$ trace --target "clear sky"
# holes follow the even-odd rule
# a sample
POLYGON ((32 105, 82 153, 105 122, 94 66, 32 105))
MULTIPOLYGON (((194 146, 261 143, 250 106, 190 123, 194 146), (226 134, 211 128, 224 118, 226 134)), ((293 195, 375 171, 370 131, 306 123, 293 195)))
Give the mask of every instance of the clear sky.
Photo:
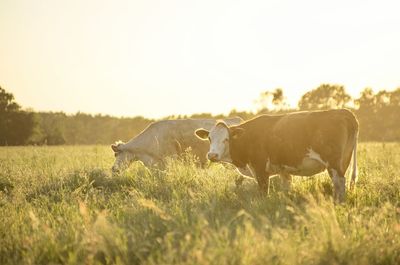
POLYGON ((261 1, 241 0, 131 0, 127 1, 75 0, 0 0, 0 86, 13 93, 20 104, 38 111, 54 111, 100 113, 121 116, 132 116, 161 117, 173 114, 188 114, 204 112, 225 113, 234 108, 241 110, 252 110, 260 92, 282 87, 292 106, 296 103, 302 94, 322 83, 343 84, 351 95, 357 96, 364 87, 392 90, 400 86, 400 1, 338 0, 333 1, 311 0, 265 0, 261 1))

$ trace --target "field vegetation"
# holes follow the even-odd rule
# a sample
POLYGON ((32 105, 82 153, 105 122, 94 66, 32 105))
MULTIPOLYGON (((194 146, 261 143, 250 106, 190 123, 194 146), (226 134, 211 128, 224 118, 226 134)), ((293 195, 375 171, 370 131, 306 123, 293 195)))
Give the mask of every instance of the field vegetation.
POLYGON ((335 205, 332 200, 332 186, 328 174, 324 173, 311 178, 295 178, 291 192, 285 193, 281 187, 279 177, 271 180, 271 193, 267 196, 260 193, 255 182, 249 181, 239 187, 235 186, 236 172, 230 167, 212 163, 204 168, 197 167, 193 157, 189 154, 180 159, 169 159, 164 170, 148 169, 139 163, 132 165, 126 172, 112 176, 110 171, 114 158, 110 146, 0 147, 0 264, 253 264, 400 264, 400 143, 360 143, 358 152, 359 180, 355 191, 348 192, 346 204, 335 205))

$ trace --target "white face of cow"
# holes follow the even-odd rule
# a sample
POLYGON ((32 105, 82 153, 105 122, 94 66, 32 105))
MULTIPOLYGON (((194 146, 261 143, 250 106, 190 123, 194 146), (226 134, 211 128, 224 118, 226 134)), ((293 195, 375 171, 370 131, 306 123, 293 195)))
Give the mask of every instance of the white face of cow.
POLYGON ((134 155, 130 152, 127 150, 123 150, 123 143, 120 143, 116 144, 110 145, 114 153, 116 159, 113 166, 112 167, 112 171, 113 173, 117 173, 122 171, 129 167, 129 166, 134 159, 134 155))
POLYGON ((232 162, 229 149, 229 129, 223 124, 218 124, 209 131, 203 129, 199 129, 195 132, 197 136, 201 139, 210 141, 210 149, 207 155, 207 157, 210 161, 217 162, 221 161, 226 162, 232 162))

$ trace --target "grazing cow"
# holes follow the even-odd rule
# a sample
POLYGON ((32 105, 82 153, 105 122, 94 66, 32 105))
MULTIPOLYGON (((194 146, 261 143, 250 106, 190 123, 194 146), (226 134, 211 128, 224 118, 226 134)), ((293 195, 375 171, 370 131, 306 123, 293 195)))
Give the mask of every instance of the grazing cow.
POLYGON ((345 109, 337 110, 298 112, 280 115, 262 115, 238 125, 230 126, 223 122, 217 123, 211 130, 203 129, 196 130, 196 135, 203 140, 210 139, 210 150, 207 155, 209 160, 232 163, 244 172, 249 170, 256 178, 260 188, 268 193, 269 183, 269 176, 279 174, 289 187, 291 182, 291 175, 310 176, 321 172, 327 169, 333 183, 335 201, 343 202, 345 198, 345 174, 353 153, 353 169, 350 189, 354 186, 357 174, 356 155, 358 132, 358 122, 353 113, 345 109))
MULTIPOLYGON (((152 123, 138 135, 126 143, 118 142, 110 146, 115 154, 116 159, 112 168, 112 172, 117 172, 127 168, 132 161, 142 161, 145 166, 161 165, 164 158, 168 156, 175 156, 183 153, 186 149, 190 147, 193 154, 199 158, 201 163, 207 162, 206 156, 209 144, 200 140, 194 135, 194 131, 200 127, 211 129, 216 123, 216 119, 182 119, 178 120, 165 120, 152 123)), ((228 125, 239 124, 242 120, 238 117, 224 120, 228 125)))

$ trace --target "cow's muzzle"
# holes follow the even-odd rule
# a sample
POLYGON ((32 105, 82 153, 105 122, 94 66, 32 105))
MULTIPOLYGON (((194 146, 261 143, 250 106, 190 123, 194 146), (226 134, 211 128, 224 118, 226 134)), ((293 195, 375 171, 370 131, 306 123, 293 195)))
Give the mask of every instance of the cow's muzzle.
POLYGON ((215 162, 219 161, 218 156, 218 154, 216 153, 208 153, 207 157, 211 162, 215 162))

